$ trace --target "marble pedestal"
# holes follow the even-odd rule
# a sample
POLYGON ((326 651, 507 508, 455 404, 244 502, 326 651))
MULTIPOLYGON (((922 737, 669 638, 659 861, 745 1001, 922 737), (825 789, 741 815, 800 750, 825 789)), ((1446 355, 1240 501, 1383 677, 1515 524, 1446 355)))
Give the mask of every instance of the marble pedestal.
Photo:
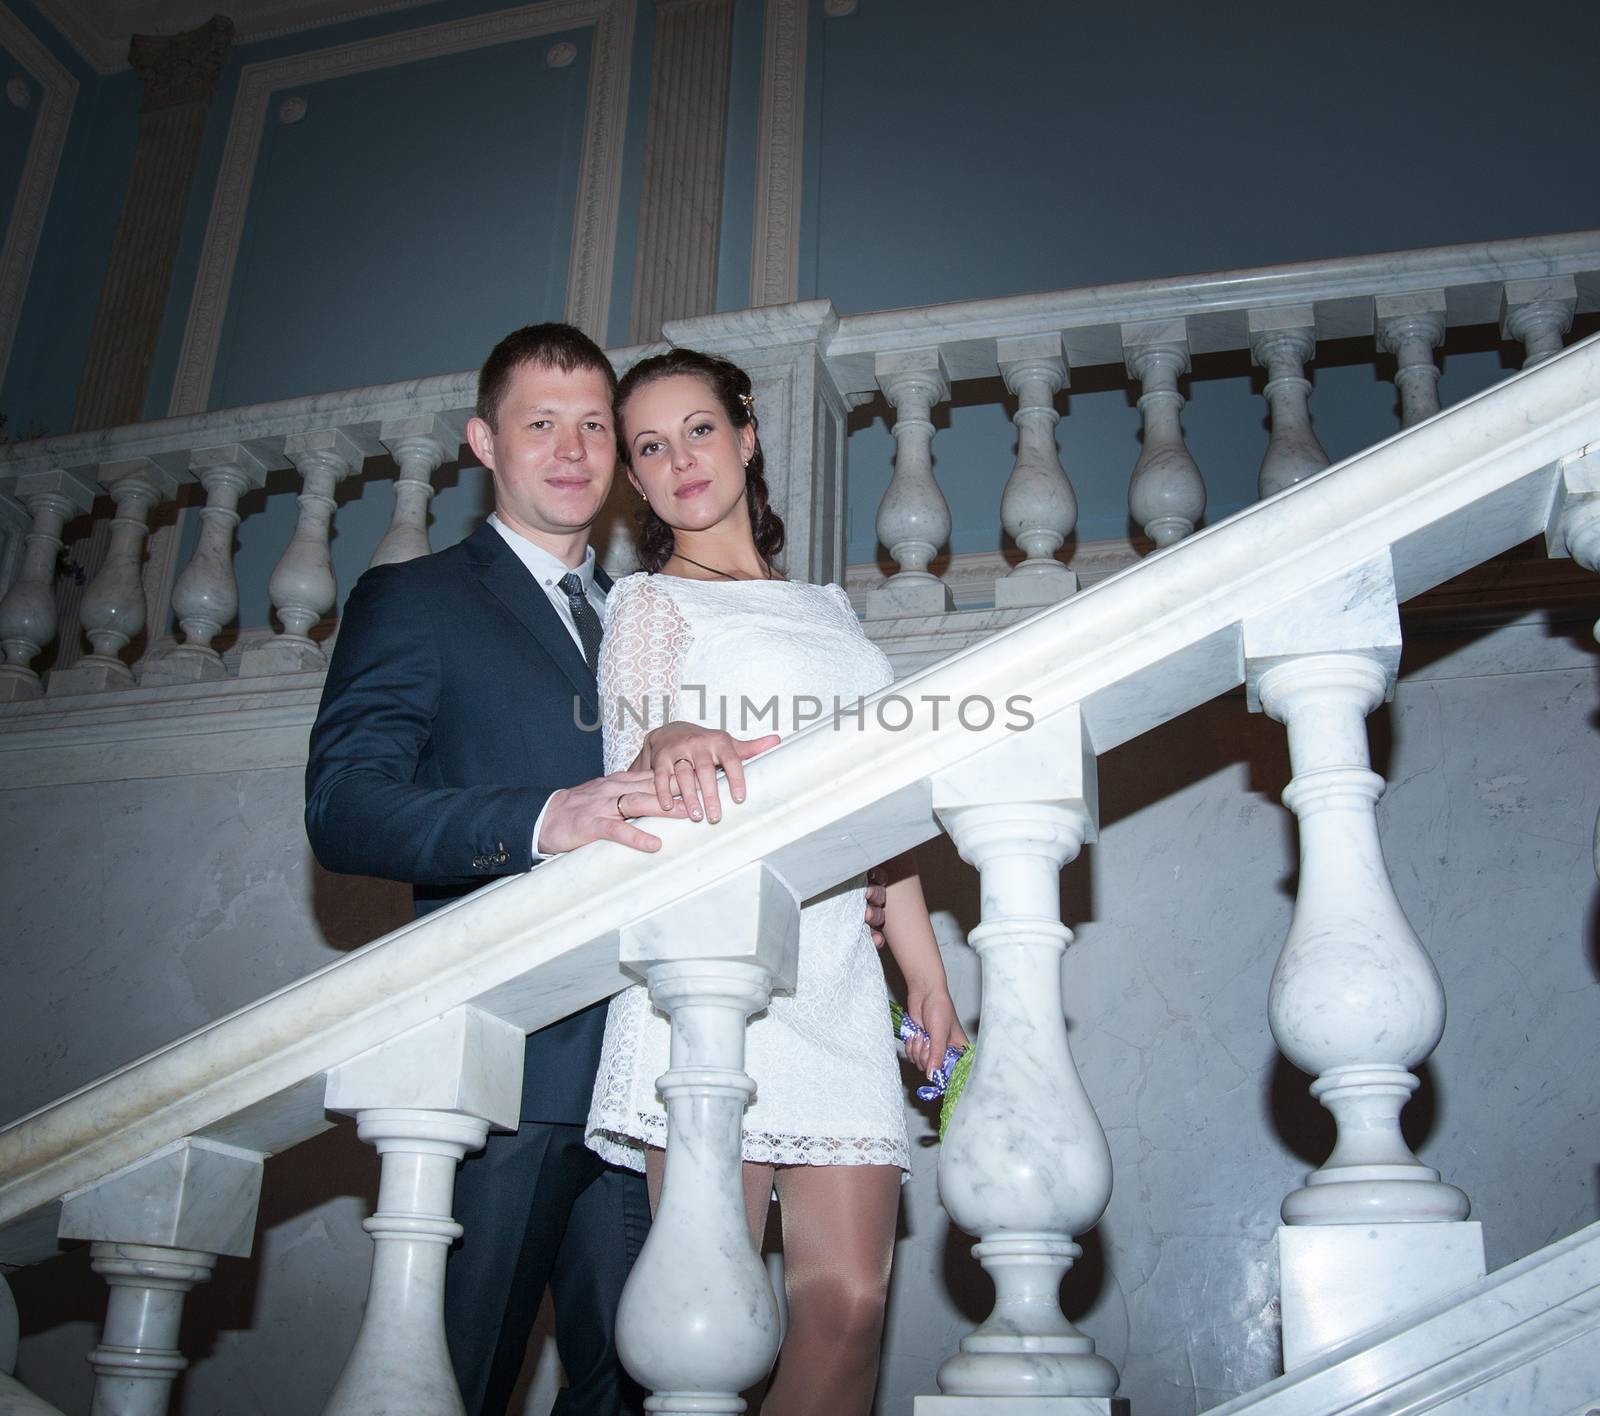
POLYGON ((995 583, 995 605, 996 609, 1039 607, 1054 604, 1069 598, 1078 592, 1079 582, 1076 573, 1069 570, 1036 572, 1024 568, 1009 575, 998 578, 995 583))
POLYGON ((1278 1233, 1282 1326, 1283 1366, 1288 1373, 1341 1343, 1424 1304, 1452 1294, 1486 1275, 1481 1225, 1474 1221, 1455 1222, 1280 1226, 1278 1233))
POLYGON ((140 687, 155 687, 191 683, 218 681, 227 678, 227 671, 220 657, 213 651, 187 645, 179 645, 160 654, 147 657, 139 677, 140 687))
POLYGON ((50 673, 45 696, 53 698, 111 691, 134 687, 134 677, 130 669, 120 663, 112 663, 92 656, 87 656, 68 668, 55 670, 50 673))
POLYGON ((1130 1416, 1130 1405, 1126 1399, 1113 1397, 1062 1396, 1016 1397, 929 1395, 919 1395, 913 1401, 914 1416, 1130 1416))
POLYGON ((261 677, 292 673, 317 672, 327 669, 327 658, 324 650, 309 638, 280 634, 265 642, 247 649, 240 657, 239 678, 261 677))
POLYGON ((869 589, 866 597, 865 614, 867 619, 878 619, 943 614, 954 610, 953 596, 947 585, 935 576, 925 574, 910 578, 903 573, 892 577, 882 585, 869 589))

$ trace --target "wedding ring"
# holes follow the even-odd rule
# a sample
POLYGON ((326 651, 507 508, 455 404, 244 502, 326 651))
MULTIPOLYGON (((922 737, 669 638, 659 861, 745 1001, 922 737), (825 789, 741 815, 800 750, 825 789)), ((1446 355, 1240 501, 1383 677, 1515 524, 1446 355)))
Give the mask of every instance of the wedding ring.
POLYGON ((616 802, 616 810, 619 817, 624 820, 628 819, 622 809, 622 801, 626 793, 619 793, 616 802))

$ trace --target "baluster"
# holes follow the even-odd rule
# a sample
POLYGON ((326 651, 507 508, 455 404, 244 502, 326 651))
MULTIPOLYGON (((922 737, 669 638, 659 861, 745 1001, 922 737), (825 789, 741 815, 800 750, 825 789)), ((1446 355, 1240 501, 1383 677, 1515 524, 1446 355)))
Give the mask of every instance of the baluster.
POLYGON ((20 571, 26 535, 31 526, 31 519, 25 507, 9 494, 14 479, 6 478, 0 493, 0 597, 2 597, 20 571))
POLYGON ((443 1321, 444 1272, 449 1247, 463 1232, 451 1214, 457 1164, 466 1154, 482 1147, 490 1126, 514 1131, 518 1123, 525 1038, 521 1030, 476 1008, 460 1006, 329 1071, 325 1102, 327 1110, 355 1116, 359 1138, 375 1146, 382 1161, 377 1209, 363 1225, 374 1241, 368 1297, 356 1343, 324 1410, 324 1416, 458 1416, 464 1409, 449 1357, 443 1321))
POLYGON ((110 1286, 107 1316, 100 1341, 87 1358, 95 1371, 94 1416, 161 1416, 168 1408, 173 1380, 188 1364, 177 1347, 184 1297, 193 1286, 209 1278, 218 1255, 248 1256, 251 1249, 262 1174, 262 1156, 219 1143, 193 1138, 182 1140, 64 1199, 59 1224, 60 1238, 91 1240, 91 1266, 110 1286))
POLYGON ((1395 381, 1401 399, 1401 428, 1408 428, 1440 411, 1438 388, 1440 373, 1433 351, 1443 343, 1446 326, 1446 297, 1441 290, 1393 296, 1378 296, 1374 304, 1379 348, 1397 357, 1395 381))
POLYGON ((1178 378, 1189 371, 1190 361, 1186 328, 1183 319, 1122 325, 1122 338, 1128 371, 1143 387, 1138 401, 1143 427, 1143 446, 1130 480, 1129 501, 1131 516, 1159 550, 1192 533, 1205 511, 1205 487, 1197 465, 1185 445, 1180 415, 1184 400, 1178 389, 1178 378))
POLYGON ((369 562, 372 566, 401 562, 429 554, 430 548, 426 527, 428 508, 433 492, 431 477, 446 460, 454 456, 460 445, 460 432, 443 417, 433 414, 386 421, 381 425, 379 439, 397 463, 394 510, 391 523, 369 562))
POLYGON ((1060 461, 1054 432, 1060 416, 1054 406, 1054 395, 1069 382, 1061 336, 1057 334, 998 339, 998 364, 1009 391, 1019 399, 1013 420, 1018 430, 1018 457, 1001 497, 1002 526, 1025 552, 1027 558, 996 582, 996 607, 1046 605, 1076 593, 1078 577, 1054 556, 1074 527, 1077 516, 1077 499, 1060 461))
POLYGON ((1571 327, 1576 308, 1576 282, 1571 275, 1564 275, 1507 281, 1502 294, 1501 336, 1523 343, 1525 351, 1523 369, 1534 367, 1561 350, 1564 336, 1571 327))
POLYGON ((658 1083, 669 1120, 664 1175, 658 1212, 624 1290, 617 1317, 618 1351, 628 1371, 654 1394, 648 1404, 652 1413, 739 1413, 746 1408, 738 1393, 761 1379, 776 1357, 780 1334, 777 1302, 747 1227, 742 1198, 740 1130, 743 1113, 756 1087, 744 1070, 746 1018, 766 1006, 774 986, 793 986, 800 918, 797 899, 778 876, 760 864, 694 893, 622 933, 620 960, 630 973, 647 977, 653 1002, 671 1017, 670 1069, 658 1083), (721 958, 703 958, 708 941, 714 941, 721 958))
POLYGON ((955 608, 947 586, 927 569, 952 529, 949 508, 932 471, 932 406, 949 398, 950 384, 942 353, 936 347, 876 356, 874 366, 877 383, 897 412, 892 432, 896 445, 893 474, 875 519, 878 538, 901 568, 868 593, 866 611, 868 618, 938 614, 955 608))
POLYGON ((92 648, 79 662, 51 674, 49 696, 90 693, 134 685, 134 673, 120 658, 121 651, 145 628, 146 604, 141 569, 151 507, 176 493, 178 478, 148 459, 140 458, 104 465, 98 478, 116 506, 104 559, 82 600, 78 618, 92 648))
POLYGON ((0 646, 4 652, 4 663, 0 665, 0 703, 41 697, 44 687, 30 663, 57 633, 57 614, 53 581, 56 564, 62 548, 62 530, 71 516, 91 509, 97 489, 93 482, 77 473, 60 470, 26 473, 19 478, 12 493, 31 518, 19 573, 0 603, 0 646))
POLYGON ((171 602, 184 636, 183 643, 147 660, 140 679, 143 686, 215 680, 227 677, 221 657, 212 647, 212 639, 237 616, 239 596, 233 556, 234 531, 239 523, 238 502, 246 490, 263 486, 269 469, 267 462, 241 443, 196 450, 190 458, 190 469, 205 489, 206 502, 201 511, 201 527, 193 555, 174 585, 171 602))
POLYGON ((983 1011, 974 1067, 941 1148, 938 1169, 940 1199, 955 1224, 980 1238, 973 1251, 996 1286, 992 1314, 938 1370, 939 1397, 917 1397, 917 1416, 992 1413, 997 1397, 1077 1398, 1069 1409, 1080 1416, 1109 1412, 1119 1373, 1062 1313, 1059 1297, 1061 1278, 1082 1253, 1074 1238, 1096 1225, 1110 1199, 1112 1179, 1108 1144, 1072 1060, 1063 1019, 1062 957, 1073 936, 1060 919, 1060 870, 1097 831, 1095 767, 1079 712, 1072 710, 939 776, 933 782, 934 811, 962 856, 979 870, 983 918, 969 939, 981 958, 983 1011))
POLYGON ((1270 430, 1268 444, 1258 476, 1258 493, 1264 498, 1308 478, 1328 466, 1330 460, 1312 428, 1309 401, 1311 383, 1304 376, 1304 365, 1315 353, 1315 332, 1312 306, 1302 305, 1249 312, 1252 359, 1269 374, 1263 391, 1269 407, 1270 430))
POLYGON ((1333 1115, 1337 1139, 1331 1154, 1283 1204, 1279 1237, 1285 1367, 1294 1367, 1364 1329, 1475 1280, 1485 1272, 1481 1228, 1465 1222, 1469 1199, 1414 1156, 1401 1133, 1400 1112, 1420 1082, 1414 1073, 1442 1037, 1446 1004, 1440 979, 1398 904, 1383 858, 1375 810, 1385 783, 1370 767, 1364 718, 1391 691, 1399 659, 1400 633, 1392 570, 1386 555, 1244 625, 1249 704, 1286 725, 1293 777, 1282 798, 1299 819, 1300 873, 1293 920, 1270 985, 1269 1020, 1278 1047, 1293 1064, 1315 1078, 1310 1091, 1333 1115))
MULTIPOLYGON (((1547 551, 1552 557, 1569 556, 1579 565, 1592 572, 1600 571, 1600 452, 1578 454, 1563 460, 1556 486, 1556 497, 1546 530, 1547 551)), ((1598 816, 1591 844, 1595 873, 1600 877, 1600 818, 1598 816)), ((1594 637, 1600 641, 1600 621, 1593 628, 1594 637)))
POLYGON ((337 483, 362 465, 363 453, 343 430, 329 429, 287 437, 284 454, 301 472, 303 481, 296 528, 289 544, 269 578, 269 596, 283 628, 273 639, 242 654, 239 672, 241 677, 323 670, 327 660, 322 648, 310 638, 310 631, 336 603, 337 588, 329 549, 337 483))

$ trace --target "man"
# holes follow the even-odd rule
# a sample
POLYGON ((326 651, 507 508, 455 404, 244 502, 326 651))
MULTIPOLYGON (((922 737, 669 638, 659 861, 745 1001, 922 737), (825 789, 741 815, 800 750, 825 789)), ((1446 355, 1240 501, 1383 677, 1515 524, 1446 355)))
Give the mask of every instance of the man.
MULTIPOLYGON (((307 830, 317 858, 327 869, 410 881, 419 915, 503 875, 525 872, 542 858, 603 838, 649 852, 660 842, 626 818, 722 814, 714 792, 700 796, 720 765, 736 801, 744 796, 740 760, 774 744, 681 728, 651 740, 686 768, 674 787, 692 801, 662 808, 649 767, 604 776, 600 734, 577 726, 598 721, 595 675, 607 578, 588 546, 589 530, 611 484, 617 453, 611 406, 616 376, 601 349, 570 325, 544 324, 518 330, 497 344, 484 366, 467 441, 493 479, 495 513, 462 543, 431 556, 367 571, 349 595, 312 738, 307 774, 307 830)), ((649 1223, 641 1177, 607 1168, 582 1143, 606 1009, 598 1004, 528 1037, 520 1125, 515 1135, 496 1135, 460 1169, 454 1212, 466 1231, 446 1270, 446 1331, 468 1416, 501 1416, 512 1393, 545 1287, 553 1291, 557 1344, 570 1381, 555 1409, 564 1416, 606 1416, 637 1407, 639 1395, 616 1362, 612 1328, 620 1290, 649 1223)))

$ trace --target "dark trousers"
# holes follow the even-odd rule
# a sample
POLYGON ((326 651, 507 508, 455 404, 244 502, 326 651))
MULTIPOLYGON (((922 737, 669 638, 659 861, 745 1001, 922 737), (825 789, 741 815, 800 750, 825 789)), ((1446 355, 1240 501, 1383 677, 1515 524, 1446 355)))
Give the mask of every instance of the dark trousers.
POLYGON ((622 1287, 650 1224, 644 1177, 608 1166, 583 1144, 583 1126, 524 1121, 515 1134, 491 1134, 484 1151, 465 1160, 458 1172, 454 1209, 465 1234, 448 1259, 445 1290, 445 1332, 468 1416, 505 1416, 546 1287, 551 1290, 557 1347, 569 1381, 555 1404, 554 1416, 637 1416, 644 1394, 622 1369, 615 1354, 614 1325, 622 1287))

